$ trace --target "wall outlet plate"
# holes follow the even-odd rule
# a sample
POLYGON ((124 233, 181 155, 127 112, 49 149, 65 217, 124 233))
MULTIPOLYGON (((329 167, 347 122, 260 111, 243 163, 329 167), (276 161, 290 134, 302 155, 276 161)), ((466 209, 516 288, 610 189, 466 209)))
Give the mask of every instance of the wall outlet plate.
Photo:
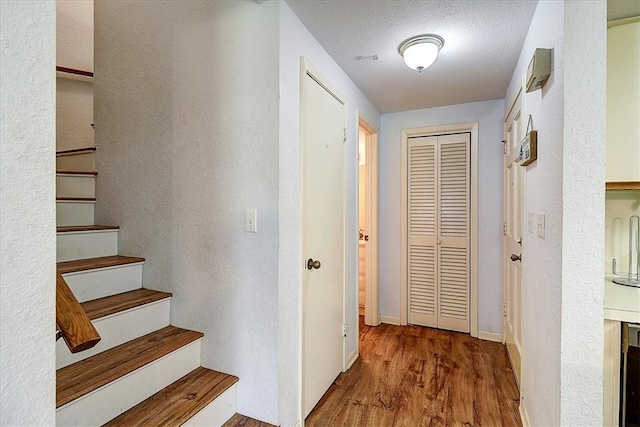
POLYGON ((252 232, 256 233, 257 231, 257 211, 255 210, 247 209, 246 212, 245 222, 245 226, 246 232, 252 232))
POLYGON ((537 235, 542 238, 546 237, 545 236, 545 214, 543 213, 538 213, 537 216, 537 235))

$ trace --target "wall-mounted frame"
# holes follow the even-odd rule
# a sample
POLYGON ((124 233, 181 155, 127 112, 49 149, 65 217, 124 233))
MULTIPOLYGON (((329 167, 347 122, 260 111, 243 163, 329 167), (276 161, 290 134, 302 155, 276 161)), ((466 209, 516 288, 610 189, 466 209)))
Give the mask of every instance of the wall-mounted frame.
POLYGON ((520 161, 521 166, 525 166, 531 163, 537 159, 537 131, 534 130, 527 133, 527 134, 520 142, 520 161))

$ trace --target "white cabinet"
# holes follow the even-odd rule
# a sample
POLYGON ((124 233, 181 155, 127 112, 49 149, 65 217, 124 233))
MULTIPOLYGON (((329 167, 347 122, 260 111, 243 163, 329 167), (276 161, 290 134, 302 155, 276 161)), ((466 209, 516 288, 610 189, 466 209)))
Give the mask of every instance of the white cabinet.
POLYGON ((607 44, 607 126, 606 182, 619 182, 640 181, 640 26, 640 21, 612 26, 608 29, 607 44))
POLYGON ((605 319, 604 324, 604 370, 603 411, 604 415, 603 424, 606 427, 619 425, 620 380, 621 342, 621 321, 609 320, 605 319))

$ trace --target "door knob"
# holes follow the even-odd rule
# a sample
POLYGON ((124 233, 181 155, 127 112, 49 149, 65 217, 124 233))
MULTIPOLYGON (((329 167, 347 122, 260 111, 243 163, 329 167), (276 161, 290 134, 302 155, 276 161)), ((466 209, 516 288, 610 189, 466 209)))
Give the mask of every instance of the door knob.
POLYGON ((512 254, 511 254, 510 258, 512 261, 516 261, 520 260, 521 262, 521 253, 520 255, 512 254))
POLYGON ((321 266, 321 264, 319 260, 315 260, 315 261, 311 258, 309 258, 307 262, 307 268, 310 270, 315 269, 319 269, 321 266))

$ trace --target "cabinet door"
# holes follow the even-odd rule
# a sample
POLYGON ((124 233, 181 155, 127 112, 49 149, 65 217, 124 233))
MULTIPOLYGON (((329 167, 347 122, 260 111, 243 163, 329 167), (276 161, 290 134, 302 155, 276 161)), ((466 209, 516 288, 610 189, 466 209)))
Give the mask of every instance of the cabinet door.
POLYGON ((615 182, 640 181, 640 77, 640 22, 634 22, 621 25, 613 26, 608 29, 607 52, 607 117, 606 182, 615 182))
POLYGON ((620 374, 621 352, 621 322, 612 320, 604 320, 604 372, 603 383, 604 387, 603 396, 603 425, 607 427, 619 425, 620 393, 620 374))

